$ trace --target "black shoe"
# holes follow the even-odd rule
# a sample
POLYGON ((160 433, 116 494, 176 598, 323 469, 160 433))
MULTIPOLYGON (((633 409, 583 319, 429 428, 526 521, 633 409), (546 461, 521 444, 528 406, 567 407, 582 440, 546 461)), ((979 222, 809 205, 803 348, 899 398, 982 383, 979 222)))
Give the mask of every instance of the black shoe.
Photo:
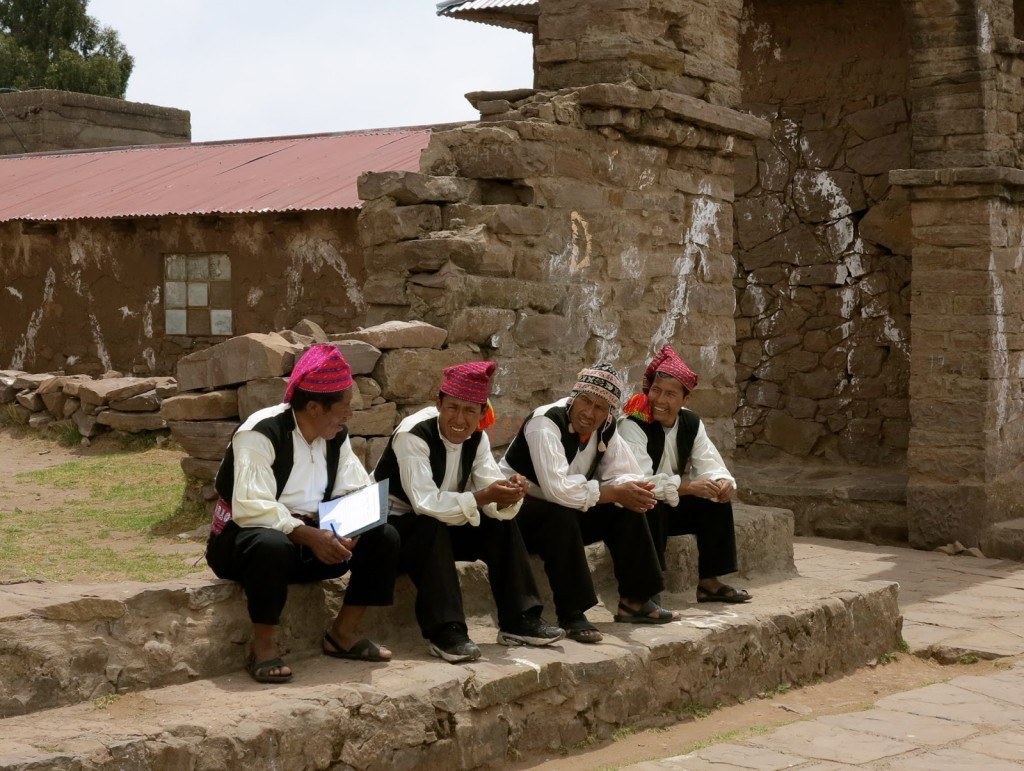
POLYGON ((482 655, 479 647, 471 641, 462 625, 454 622, 443 625, 433 633, 429 639, 429 650, 431 654, 451 663, 460 663, 477 659, 482 655))
POLYGON ((497 638, 498 643, 508 646, 528 645, 535 646, 548 645, 564 638, 565 633, 562 628, 546 624, 540 616, 529 614, 524 614, 513 627, 501 629, 498 633, 497 638))

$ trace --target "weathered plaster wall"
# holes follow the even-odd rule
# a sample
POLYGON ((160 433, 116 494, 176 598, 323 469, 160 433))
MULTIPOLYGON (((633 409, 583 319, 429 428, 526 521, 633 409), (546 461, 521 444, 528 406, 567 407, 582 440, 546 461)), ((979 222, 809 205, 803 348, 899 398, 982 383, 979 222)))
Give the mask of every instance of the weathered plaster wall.
POLYGON ((0 94, 0 106, 6 119, 0 122, 0 155, 32 152, 174 142, 189 142, 191 135, 189 111, 92 95, 46 89, 0 94))
POLYGON ((911 137, 907 92, 908 36, 900 4, 882 0, 789 0, 785 2, 747 1, 744 7, 740 52, 744 108, 773 122, 772 137, 757 141, 755 156, 737 161, 735 218, 737 273, 737 445, 742 455, 767 459, 784 452, 866 464, 903 463, 908 440, 909 290, 911 248, 909 210, 904 197, 888 185, 888 170, 910 167, 911 137))
POLYGON ((112 368, 135 374, 170 374, 178 357, 225 338, 164 334, 164 254, 226 253, 231 261, 230 300, 235 335, 257 330, 289 328, 304 317, 327 326, 356 326, 366 308, 360 289, 366 278, 354 231, 356 211, 221 217, 170 217, 115 221, 78 221, 59 223, 0 223, 0 366, 35 371, 100 372, 112 368))

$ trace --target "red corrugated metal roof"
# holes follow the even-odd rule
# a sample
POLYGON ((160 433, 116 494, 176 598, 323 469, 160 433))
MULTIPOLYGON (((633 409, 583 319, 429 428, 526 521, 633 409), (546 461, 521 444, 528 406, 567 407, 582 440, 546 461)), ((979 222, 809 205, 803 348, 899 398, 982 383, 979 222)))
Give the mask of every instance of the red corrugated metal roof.
POLYGON ((174 214, 244 213, 355 208, 362 204, 356 193, 356 181, 363 171, 419 170, 419 157, 431 136, 428 129, 390 129, 350 133, 181 145, 141 146, 100 151, 37 154, 0 158, 0 221, 138 217, 174 214))

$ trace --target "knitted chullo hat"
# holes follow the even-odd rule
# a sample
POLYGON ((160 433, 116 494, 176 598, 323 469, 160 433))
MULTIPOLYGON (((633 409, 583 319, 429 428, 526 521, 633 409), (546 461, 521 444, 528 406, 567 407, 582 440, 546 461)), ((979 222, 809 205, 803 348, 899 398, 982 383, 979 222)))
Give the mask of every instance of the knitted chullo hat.
POLYGON ((676 353, 670 345, 666 345, 653 357, 644 373, 642 385, 642 393, 630 398, 624 408, 625 413, 642 419, 648 422, 652 420, 651 407, 648 395, 655 378, 660 374, 671 376, 681 383, 687 394, 696 388, 699 378, 676 353))
POLYGON ((476 430, 484 430, 494 424, 496 416, 489 400, 491 379, 496 369, 496 363, 488 361, 476 361, 450 366, 443 370, 444 378, 440 387, 440 392, 455 398, 478 404, 486 405, 485 412, 476 430))
POLYGON ((284 403, 290 403, 296 389, 314 393, 331 393, 343 391, 352 386, 353 380, 350 367, 344 357, 334 345, 326 344, 319 344, 311 347, 301 357, 293 369, 285 392, 284 403))
MULTIPOLYGON (((606 362, 598 362, 591 367, 581 370, 577 375, 577 381, 572 390, 567 405, 569 409, 577 396, 584 393, 594 396, 608 403, 610 408, 608 417, 601 431, 602 438, 605 429, 609 426, 614 419, 614 412, 619 408, 622 396, 623 386, 618 374, 614 367, 606 362)), ((604 452, 607 448, 602 439, 597 447, 599 451, 604 452)), ((570 422, 570 433, 574 432, 574 428, 570 422)))

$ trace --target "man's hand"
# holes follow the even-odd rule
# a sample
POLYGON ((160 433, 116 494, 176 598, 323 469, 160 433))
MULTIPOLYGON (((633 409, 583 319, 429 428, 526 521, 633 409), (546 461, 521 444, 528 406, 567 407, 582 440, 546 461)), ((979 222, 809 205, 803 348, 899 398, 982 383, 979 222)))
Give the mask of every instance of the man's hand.
POLYGON ((736 491, 734 483, 727 479, 718 479, 717 483, 719 487, 719 491, 718 495, 714 500, 719 503, 727 503, 732 501, 735 495, 736 491))
POLYGON ((529 490, 530 482, 528 478, 518 473, 511 476, 508 481, 512 484, 518 486, 524 496, 528 494, 529 490))
POLYGON ((357 539, 336 537, 332 532, 305 525, 295 528, 289 536, 293 543, 309 548, 317 559, 326 564, 338 564, 346 561, 351 558, 357 539))
POLYGON ((617 503, 629 510, 640 513, 648 511, 656 505, 657 501, 653 492, 654 484, 646 482, 631 482, 610 485, 601 486, 601 496, 598 502, 612 502, 617 503))
POLYGON ((498 480, 473 494, 479 506, 495 502, 499 508, 505 508, 514 504, 523 498, 525 493, 521 485, 509 480, 498 480))

